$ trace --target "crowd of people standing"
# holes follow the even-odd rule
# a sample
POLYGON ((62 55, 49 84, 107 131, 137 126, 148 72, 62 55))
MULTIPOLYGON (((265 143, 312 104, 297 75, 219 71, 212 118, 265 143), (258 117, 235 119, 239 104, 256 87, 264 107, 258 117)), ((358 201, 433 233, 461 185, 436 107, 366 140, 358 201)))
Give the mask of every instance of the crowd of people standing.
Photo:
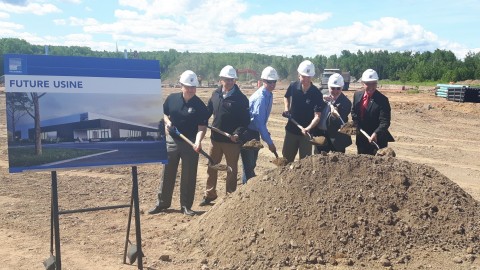
MULTIPOLYGON (((242 183, 246 184, 254 175, 259 149, 241 148, 246 138, 264 141, 270 151, 277 156, 277 150, 267 126, 273 103, 273 94, 279 77, 277 71, 269 65, 261 72, 261 82, 258 89, 248 98, 236 83, 237 73, 234 67, 227 65, 219 73, 220 86, 214 90, 206 105, 196 95, 196 89, 199 84, 197 75, 192 70, 187 70, 180 75, 181 92, 169 94, 163 105, 164 116, 161 122, 165 127, 168 162, 164 166, 157 196, 157 204, 147 213, 157 214, 170 208, 179 164, 181 159, 180 194, 180 204, 182 213, 192 216, 196 214, 192 209, 195 193, 199 155, 202 151, 202 141, 208 127, 222 131, 224 135, 212 131, 209 155, 213 163, 220 163, 224 156, 229 169, 226 174, 225 193, 232 193, 237 189, 238 163, 241 156, 243 166, 242 183), (210 127, 207 121, 212 118, 210 127)), ((357 129, 356 138, 357 153, 374 155, 377 149, 373 142, 383 149, 394 139, 388 130, 391 117, 391 109, 388 98, 377 90, 378 74, 374 69, 368 69, 361 75, 362 90, 355 92, 352 103, 342 92, 344 81, 342 75, 335 73, 328 79, 328 93, 324 95, 312 82, 315 72, 315 66, 311 61, 305 60, 298 65, 298 79, 289 85, 283 97, 284 109, 282 116, 288 119, 286 124, 282 150, 283 157, 289 162, 293 162, 298 153, 300 159, 315 153, 335 151, 345 153, 345 148, 352 144, 351 136, 339 132, 340 127, 347 122, 350 114, 357 129), (324 144, 312 147, 311 136, 322 136, 326 139, 324 144)), ((207 170, 207 178, 203 198, 199 206, 209 205, 218 197, 217 190, 218 171, 209 166, 207 170)))

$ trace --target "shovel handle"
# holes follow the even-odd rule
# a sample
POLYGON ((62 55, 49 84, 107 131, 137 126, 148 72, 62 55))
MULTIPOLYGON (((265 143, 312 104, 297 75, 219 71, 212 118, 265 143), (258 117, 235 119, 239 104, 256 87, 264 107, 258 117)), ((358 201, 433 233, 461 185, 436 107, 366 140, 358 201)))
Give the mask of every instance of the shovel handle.
POLYGON ((296 120, 290 117, 288 119, 293 123, 300 129, 304 129, 304 127, 299 124, 296 120))
MULTIPOLYGON (((368 139, 370 139, 370 135, 368 135, 368 133, 362 129, 360 129, 360 132, 368 139)), ((380 148, 376 142, 375 141, 371 141, 372 144, 376 146, 375 147, 379 150, 380 148)))
MULTIPOLYGON (((304 129, 304 127, 300 125, 297 121, 290 117, 288 119, 297 126, 300 130, 304 129)), ((311 139, 312 139, 312 136, 311 135, 307 130, 306 135, 307 136, 311 139)))
MULTIPOLYGON (((179 136, 186 142, 194 148, 195 146, 196 145, 185 136, 178 131, 179 130, 175 128, 175 133, 179 136)), ((213 159, 202 149, 198 152, 207 158, 211 164, 214 164, 213 159)))
POLYGON ((207 127, 214 131, 227 137, 230 138, 232 137, 232 135, 217 128, 210 125, 207 125, 207 127))

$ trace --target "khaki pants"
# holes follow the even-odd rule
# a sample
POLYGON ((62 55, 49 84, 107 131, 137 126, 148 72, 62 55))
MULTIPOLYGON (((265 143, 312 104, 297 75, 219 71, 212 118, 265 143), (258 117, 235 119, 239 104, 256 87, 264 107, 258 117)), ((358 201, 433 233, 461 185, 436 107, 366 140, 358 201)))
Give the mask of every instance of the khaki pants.
MULTIPOLYGON (((235 191, 237 186, 238 163, 241 147, 239 144, 227 143, 221 142, 217 142, 212 140, 212 146, 209 153, 215 164, 220 163, 224 154, 228 166, 232 168, 232 172, 227 172, 226 183, 226 193, 231 193, 235 191)), ((204 195, 207 198, 212 200, 218 197, 216 189, 218 175, 218 171, 208 167, 207 172, 208 176, 207 178, 206 189, 204 195)))
POLYGON ((299 153, 300 159, 304 158, 308 156, 312 155, 312 145, 309 140, 308 136, 300 135, 296 135, 288 131, 286 131, 282 152, 283 157, 287 159, 289 162, 293 162, 298 151, 299 153))

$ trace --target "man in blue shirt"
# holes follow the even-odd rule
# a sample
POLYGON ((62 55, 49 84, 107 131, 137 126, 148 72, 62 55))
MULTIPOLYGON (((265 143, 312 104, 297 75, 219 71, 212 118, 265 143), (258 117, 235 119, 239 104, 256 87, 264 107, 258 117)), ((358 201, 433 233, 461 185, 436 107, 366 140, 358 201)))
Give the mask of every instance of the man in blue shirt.
MULTIPOLYGON (((272 140, 269 132, 267 128, 267 122, 272 108, 273 98, 273 91, 275 88, 278 77, 277 71, 272 67, 268 66, 262 71, 261 78, 263 82, 263 86, 262 86, 250 96, 249 101, 250 125, 247 127, 257 140, 260 140, 260 136, 265 143, 267 144, 270 151, 276 154, 276 147, 272 140)), ((243 171, 242 181, 245 185, 249 179, 255 176, 254 168, 255 170, 259 149, 247 149, 243 148, 241 152, 243 171)))

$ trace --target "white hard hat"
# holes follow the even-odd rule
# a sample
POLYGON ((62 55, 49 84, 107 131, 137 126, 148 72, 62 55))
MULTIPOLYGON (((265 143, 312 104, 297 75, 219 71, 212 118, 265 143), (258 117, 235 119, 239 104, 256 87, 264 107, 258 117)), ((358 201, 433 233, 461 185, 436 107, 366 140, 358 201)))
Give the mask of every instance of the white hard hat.
POLYGON ((269 66, 263 70, 261 75, 261 79, 268 80, 278 80, 278 76, 277 72, 273 67, 269 66))
POLYGON ((378 81, 379 78, 377 72, 375 70, 371 69, 368 69, 364 71, 361 78, 362 82, 367 82, 378 81))
POLYGON ((341 87, 341 89, 344 85, 344 78, 339 73, 335 73, 331 75, 328 80, 328 87, 341 87))
POLYGON ((308 60, 304 60, 306 61, 301 62, 297 70, 300 75, 312 77, 315 75, 315 69, 314 64, 310 61, 308 60))
POLYGON ((197 76, 194 72, 190 70, 185 70, 181 75, 179 81, 182 84, 188 86, 193 86, 197 87, 199 83, 198 80, 197 76))
POLYGON ((237 79, 237 75, 236 70, 230 65, 228 65, 221 69, 219 76, 221 77, 228 78, 237 79))

